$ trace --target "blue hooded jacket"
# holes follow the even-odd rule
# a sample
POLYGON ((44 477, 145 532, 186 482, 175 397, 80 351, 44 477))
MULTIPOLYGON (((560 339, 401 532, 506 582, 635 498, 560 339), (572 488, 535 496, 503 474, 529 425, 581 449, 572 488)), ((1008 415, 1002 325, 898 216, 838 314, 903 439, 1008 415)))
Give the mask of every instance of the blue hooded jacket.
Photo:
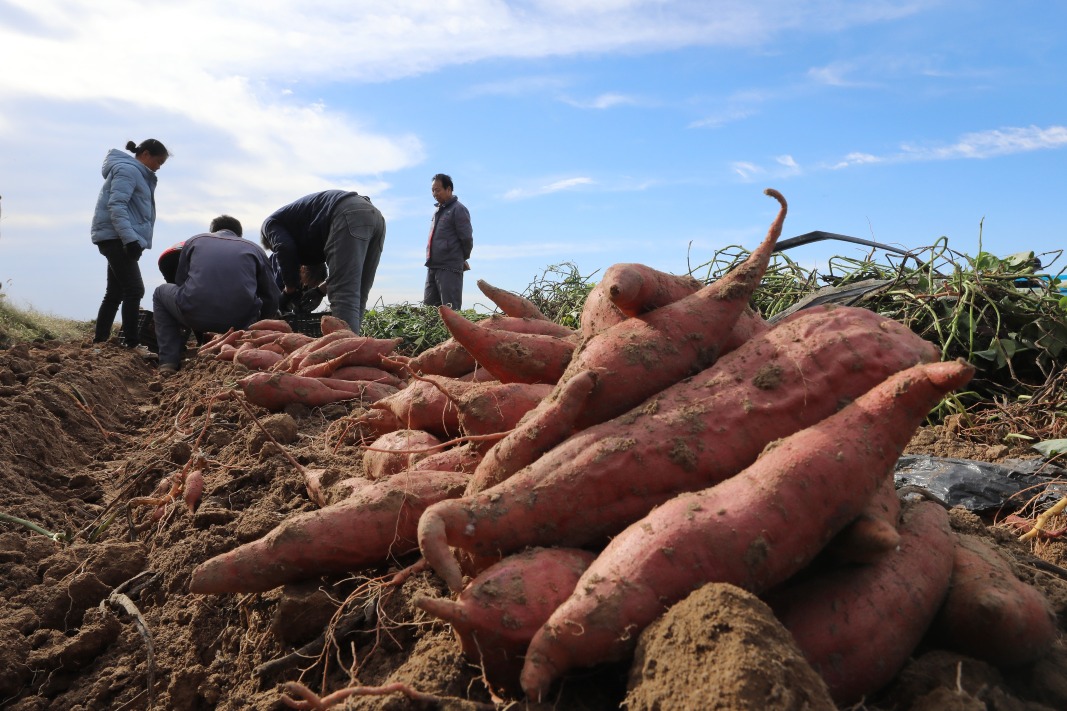
POLYGON ((91 226, 91 238, 93 243, 99 243, 107 240, 120 239, 124 245, 136 241, 145 249, 151 248, 155 216, 154 192, 157 182, 157 176, 131 154, 118 149, 110 149, 103 162, 102 171, 104 182, 98 197, 91 226))

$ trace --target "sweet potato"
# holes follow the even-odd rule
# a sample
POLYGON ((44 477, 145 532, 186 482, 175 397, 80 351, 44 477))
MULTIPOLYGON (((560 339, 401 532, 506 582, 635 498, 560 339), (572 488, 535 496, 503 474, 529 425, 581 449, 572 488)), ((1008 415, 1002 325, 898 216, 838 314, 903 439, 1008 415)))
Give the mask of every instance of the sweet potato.
POLYGON ((415 463, 412 470, 449 471, 459 471, 472 475, 484 457, 471 443, 451 447, 442 451, 430 454, 415 463))
POLYGON ((594 554, 578 549, 554 548, 533 548, 504 559, 479 574, 460 594, 456 600, 418 596, 412 600, 414 605, 451 624, 466 656, 483 669, 490 684, 512 694, 519 689, 519 675, 527 646, 535 633, 559 604, 570 595, 581 574, 593 560, 594 554))
POLYGON ((296 403, 311 407, 317 407, 334 402, 346 400, 359 399, 360 395, 352 392, 333 389, 316 378, 309 378, 282 372, 256 372, 239 380, 238 384, 242 389, 248 401, 272 411, 279 411, 287 405, 296 403))
POLYGON ((605 286, 602 281, 595 284, 585 299, 580 317, 580 335, 582 340, 588 340, 602 332, 624 321, 628 318, 611 300, 605 286))
POLYGON ((513 552, 529 545, 587 546, 617 532, 678 492, 699 490, 732 476, 753 462, 768 443, 816 423, 895 372, 914 364, 938 359, 939 350, 901 324, 861 308, 826 306, 799 311, 723 358, 715 366, 669 388, 627 414, 575 434, 503 482, 477 494, 430 508, 420 524, 420 545, 426 558, 453 590, 460 589, 461 577, 447 546, 452 545, 483 555, 513 552))
POLYGON ((899 547, 901 535, 897 529, 901 506, 893 478, 887 478, 879 487, 856 519, 850 523, 828 544, 824 553, 830 558, 843 563, 874 563, 882 556, 899 547))
POLYGON ((501 382, 506 383, 513 382, 555 384, 564 372, 575 349, 575 342, 571 339, 539 334, 518 333, 502 330, 481 328, 447 306, 440 306, 439 310, 441 317, 452 336, 475 358, 477 362, 501 382))
POLYGON ((416 381, 394 394, 373 403, 367 412, 360 416, 356 422, 368 430, 380 434, 400 428, 425 430, 439 437, 455 437, 460 431, 458 410, 444 393, 430 381, 416 381), (386 415, 375 411, 386 411, 386 415))
POLYGON ((276 342, 287 353, 291 353, 299 348, 304 346, 314 341, 313 337, 306 334, 293 332, 295 333, 283 334, 276 342))
POLYGON ((392 357, 394 361, 404 363, 413 372, 428 375, 442 375, 448 377, 459 377, 474 370, 477 364, 473 356, 457 341, 452 337, 411 358, 404 358, 392 357))
POLYGON ((337 341, 356 336, 350 331, 336 331, 313 339, 294 350, 272 369, 276 371, 295 372, 306 356, 337 341))
POLYGON ((544 320, 549 320, 532 301, 518 294, 495 287, 483 280, 478 280, 477 285, 484 295, 494 302, 499 309, 507 316, 519 318, 528 318, 544 320))
POLYGON ((384 339, 356 336, 340 339, 309 353, 301 360, 296 372, 310 377, 319 377, 327 375, 342 366, 376 366, 380 364, 382 356, 393 352, 403 339, 399 338, 384 339))
POLYGON ((561 381, 587 370, 597 370, 597 381, 575 423, 579 429, 617 416, 668 386, 711 365, 724 351, 723 345, 743 311, 747 308, 749 298, 763 276, 774 246, 781 233, 787 210, 785 199, 776 191, 768 189, 766 193, 779 201, 780 208, 763 242, 739 265, 715 282, 684 298, 654 310, 638 318, 629 318, 585 341, 574 354, 561 381))
POLYGON ((328 314, 323 314, 320 319, 320 329, 323 335, 328 335, 332 333, 346 331, 352 334, 351 328, 347 322, 339 318, 328 314))
MULTIPOLYGON (((834 701, 845 708, 879 689, 896 676, 923 637, 946 594, 952 569, 952 536, 946 511, 934 502, 920 502, 907 508, 901 527, 901 546, 869 566, 845 566, 782 585, 765 596, 781 622, 792 634, 805 657, 826 682, 834 701)), ((978 617, 969 624, 985 626, 978 617)))
POLYGON ((684 298, 698 291, 703 287, 702 283, 689 275, 679 276, 660 271, 642 264, 623 263, 610 266, 605 272, 600 284, 606 292, 610 300, 624 315, 631 317, 651 311, 684 298))
POLYGON ((356 395, 363 405, 366 406, 397 393, 398 389, 392 385, 375 381, 357 381, 340 379, 329 377, 315 378, 325 385, 335 390, 350 392, 356 395))
POLYGON ((259 348, 254 348, 237 352, 234 357, 235 362, 251 370, 266 370, 281 360, 283 356, 277 353, 259 348))
POLYGON ((271 330, 283 333, 292 333, 293 329, 289 323, 282 319, 262 319, 251 324, 247 330, 271 330))
POLYGON ((203 344, 198 349, 198 354, 217 354, 224 343, 231 343, 239 338, 244 332, 230 328, 224 333, 215 336, 203 344))
POLYGON ((405 386, 405 382, 392 373, 377 367, 352 365, 354 366, 343 366, 334 371, 330 377, 337 380, 360 381, 368 381, 377 382, 394 387, 398 390, 405 386))
POLYGON ((613 538, 579 581, 574 594, 557 609, 531 642, 522 675, 522 687, 531 699, 542 700, 556 678, 573 668, 622 659, 632 650, 637 635, 665 609, 706 582, 727 582, 757 594, 781 583, 809 564, 830 539, 858 515, 884 479, 891 476, 897 459, 931 409, 945 394, 969 382, 975 368, 961 361, 918 365, 889 377, 838 412, 773 444, 746 470, 701 492, 683 494, 666 502, 613 538))
POLYGON ((1057 636, 1056 618, 1044 594, 1034 586, 1018 579, 1010 564, 993 546, 978 537, 955 533, 952 560, 951 585, 943 606, 934 621, 931 631, 931 638, 943 647, 1001 667, 1014 667, 1032 663, 1048 652, 1057 636))
POLYGON ((363 470, 366 477, 375 481, 412 468, 417 462, 429 455, 423 451, 441 444, 441 440, 422 430, 403 429, 385 434, 373 441, 363 453, 363 470))
POLYGON ((189 511, 193 513, 199 504, 204 488, 204 479, 202 470, 198 469, 194 469, 186 474, 183 484, 183 499, 189 511))
POLYGON ((476 436, 505 432, 512 429, 526 413, 538 406, 544 398, 550 394, 552 387, 546 384, 504 383, 495 381, 476 383, 438 376, 425 376, 419 380, 432 383, 441 390, 458 410, 458 423, 463 434, 476 436))
POLYGON ((466 485, 466 475, 454 472, 418 472, 413 474, 398 474, 358 490, 351 497, 317 510, 291 515, 265 536, 203 562, 193 570, 189 592, 206 594, 263 592, 281 585, 321 575, 353 571, 385 563, 389 558, 416 550, 415 533, 418 517, 428 504, 460 493, 466 485))
POLYGON ((595 384, 595 373, 588 371, 569 380, 563 388, 554 390, 545 403, 530 411, 519 427, 489 449, 471 478, 465 495, 470 496, 502 482, 528 463, 536 460, 552 447, 572 434, 574 421, 585 399, 595 384))
POLYGON ((478 327, 494 330, 504 330, 519 333, 549 335, 564 338, 578 338, 578 333, 573 329, 542 318, 523 318, 494 314, 489 317, 475 322, 478 327))

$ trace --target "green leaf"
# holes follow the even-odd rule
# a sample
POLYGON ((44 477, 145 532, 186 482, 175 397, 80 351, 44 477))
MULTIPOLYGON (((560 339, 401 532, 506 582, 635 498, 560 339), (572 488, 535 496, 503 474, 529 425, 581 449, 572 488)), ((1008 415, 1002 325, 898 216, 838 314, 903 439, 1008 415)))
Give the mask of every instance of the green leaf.
POLYGON ((1054 440, 1046 440, 1033 445, 1032 448, 1036 450, 1046 457, 1051 457, 1058 454, 1067 453, 1067 439, 1058 439, 1054 440))

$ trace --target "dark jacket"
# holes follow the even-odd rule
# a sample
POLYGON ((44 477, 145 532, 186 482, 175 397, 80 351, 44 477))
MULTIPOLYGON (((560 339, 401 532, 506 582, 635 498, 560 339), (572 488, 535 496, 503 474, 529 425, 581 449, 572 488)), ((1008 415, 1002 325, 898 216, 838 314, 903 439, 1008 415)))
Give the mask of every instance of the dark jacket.
POLYGON ((257 245, 226 230, 213 233, 203 233, 186 240, 182 246, 175 281, 179 291, 175 301, 185 316, 195 323, 228 324, 240 324, 241 329, 260 318, 271 317, 277 313, 280 296, 265 252, 257 245))
POLYGON ((470 216, 468 209, 458 201, 458 197, 454 196, 443 205, 438 204, 433 216, 431 226, 432 233, 428 257, 425 264, 428 268, 462 272, 464 268, 464 262, 469 259, 473 248, 473 233, 470 216))
POLYGON ((333 210, 339 201, 357 193, 339 190, 328 190, 305 196, 276 210, 264 221, 261 231, 263 241, 278 257, 284 284, 296 287, 300 284, 300 264, 320 264, 326 261, 324 250, 329 235, 333 210))

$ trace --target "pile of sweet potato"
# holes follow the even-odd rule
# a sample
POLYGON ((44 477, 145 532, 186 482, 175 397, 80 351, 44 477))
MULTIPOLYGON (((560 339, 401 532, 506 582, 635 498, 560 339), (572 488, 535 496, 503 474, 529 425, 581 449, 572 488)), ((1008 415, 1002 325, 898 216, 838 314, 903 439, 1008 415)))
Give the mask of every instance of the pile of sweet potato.
MULTIPOLYGON (((781 205, 766 238, 747 260, 710 286, 635 264, 614 264, 587 299, 579 333, 550 322, 527 299, 478 282, 504 314, 475 324, 444 306, 439 310, 453 338, 415 358, 401 358, 376 345, 377 364, 344 360, 345 367, 378 367, 404 382, 388 383, 396 392, 369 400, 353 421, 366 440, 365 469, 349 497, 288 519, 267 536, 204 562, 193 571, 191 589, 196 593, 256 592, 304 578, 380 565, 417 549, 457 598, 418 598, 414 604, 453 625, 465 652, 480 664, 497 692, 541 701, 559 679, 578 668, 627 659, 644 627, 706 582, 731 583, 765 598, 840 704, 852 703, 889 682, 924 638, 998 665, 1029 664, 1049 650, 1058 628, 1040 591, 1019 581, 994 549, 951 532, 945 510, 931 502, 901 504, 893 488, 893 465, 933 405, 970 380, 974 368, 963 362, 939 362, 939 350, 900 324, 859 308, 826 306, 804 309, 771 326, 747 306, 782 229, 787 204, 778 192, 767 190, 781 205)), ((350 354, 313 356, 320 348, 287 351, 265 375, 324 378, 318 368, 350 354)), ((246 385, 248 399, 269 408, 281 402, 246 385)))

